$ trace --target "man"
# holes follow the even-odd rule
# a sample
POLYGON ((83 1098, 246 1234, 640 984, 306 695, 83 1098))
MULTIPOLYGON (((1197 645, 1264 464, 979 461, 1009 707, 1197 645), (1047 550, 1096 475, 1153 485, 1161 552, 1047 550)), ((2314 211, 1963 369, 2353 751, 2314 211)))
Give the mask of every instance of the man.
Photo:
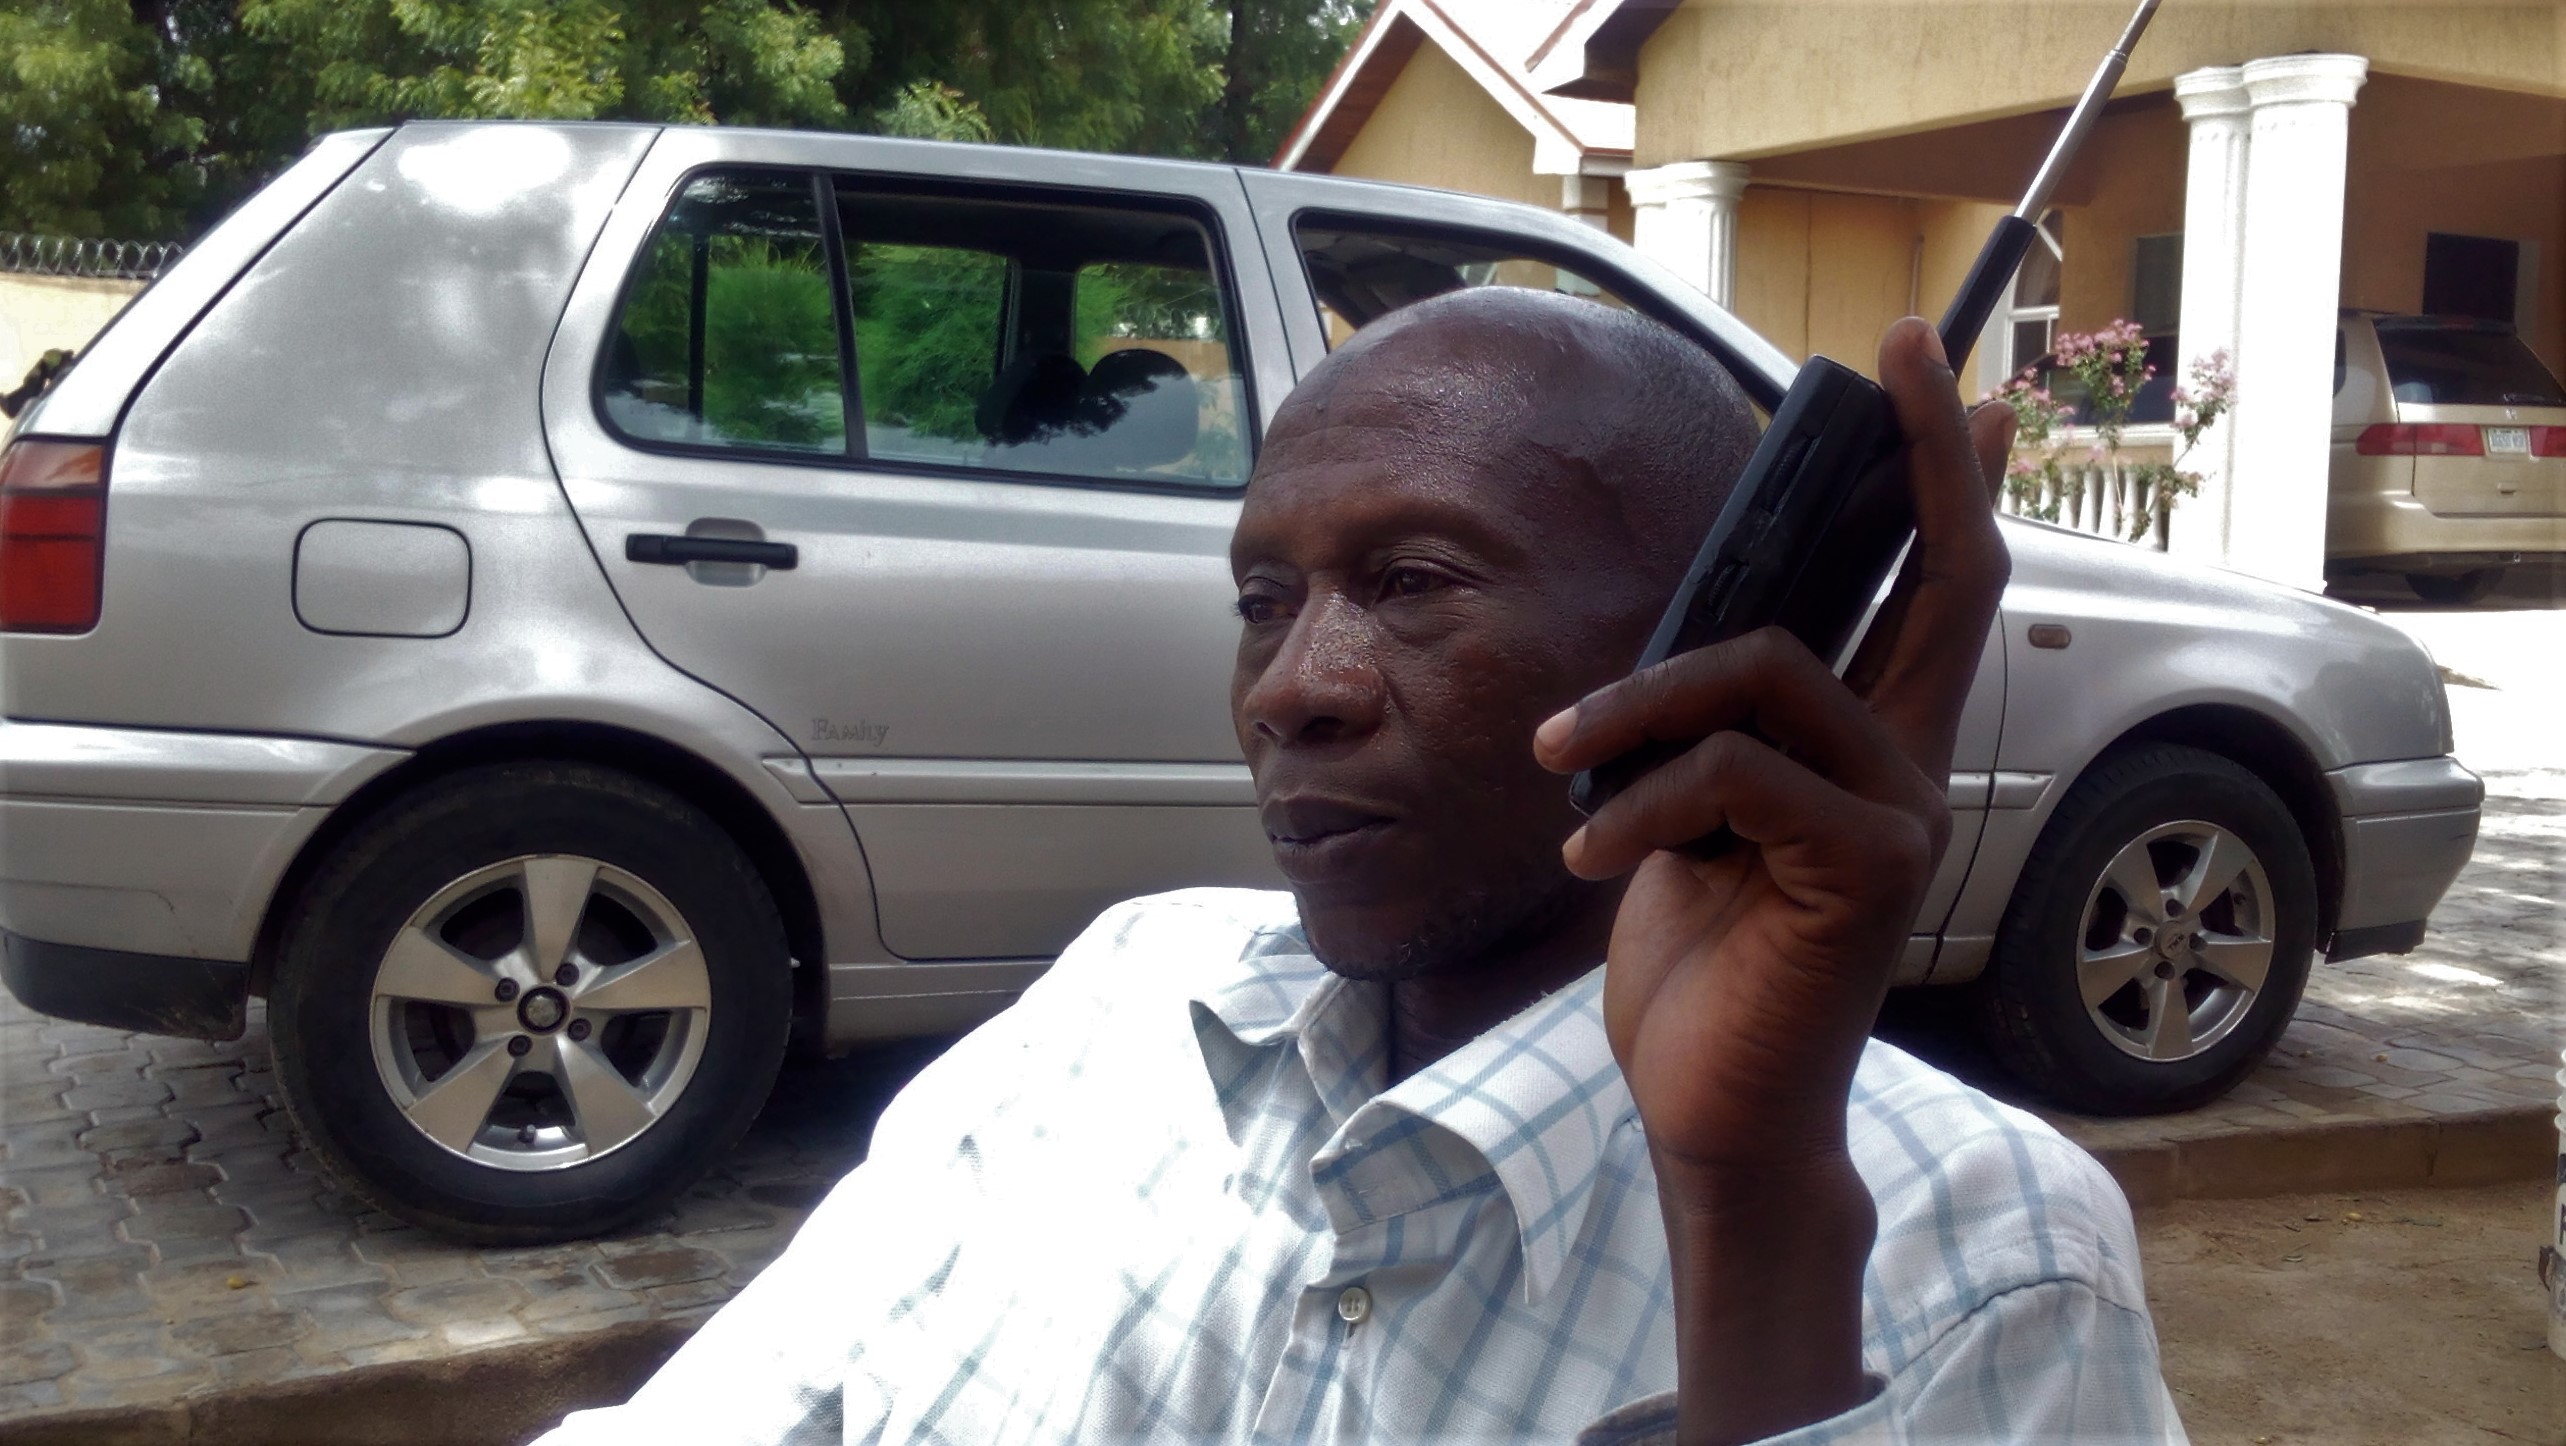
POLYGON ((574 1415, 550 1441, 1561 1441, 2178 1440, 2157 1362, 2126 1205, 2096 1164, 2043 1126, 1866 1037, 1949 827, 1939 780, 2007 567, 1988 501, 2011 431, 2000 406, 1966 420, 1931 330, 1902 322, 1879 358, 1905 433, 1922 540, 1846 683, 1778 631, 1753 635, 1620 682, 1754 439, 1754 419, 1724 371, 1654 323, 1566 297, 1489 289, 1436 298, 1374 324, 1326 360, 1278 411, 1231 547, 1242 625, 1232 711, 1290 895, 1191 890, 1110 910, 1018 1004, 933 1063, 882 1115, 869 1157, 814 1214, 793 1246, 621 1409, 574 1415), (1580 827, 1561 776, 1648 738, 1692 744, 1580 827), (1706 862, 1672 850, 1724 824, 1753 845, 1706 862))

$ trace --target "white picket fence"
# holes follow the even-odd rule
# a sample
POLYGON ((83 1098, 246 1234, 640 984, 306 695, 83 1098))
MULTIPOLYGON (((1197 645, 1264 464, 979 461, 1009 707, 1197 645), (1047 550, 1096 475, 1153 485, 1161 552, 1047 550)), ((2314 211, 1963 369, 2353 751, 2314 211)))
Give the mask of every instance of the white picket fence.
MULTIPOLYGON (((2170 460, 2174 445, 2168 427, 2134 428, 2124 434, 2119 466, 2084 459, 2073 447, 2062 461, 2060 484, 2045 489, 2040 498, 2017 500, 2008 488, 2001 507, 2006 513, 2041 517, 2071 529, 2130 542, 2131 520, 2149 505, 2153 484, 2132 475, 2137 464, 2170 460)), ((2136 545, 2163 551, 2167 549, 2169 511, 2160 509, 2136 545)), ((2177 507, 2186 499, 2175 498, 2177 507)))

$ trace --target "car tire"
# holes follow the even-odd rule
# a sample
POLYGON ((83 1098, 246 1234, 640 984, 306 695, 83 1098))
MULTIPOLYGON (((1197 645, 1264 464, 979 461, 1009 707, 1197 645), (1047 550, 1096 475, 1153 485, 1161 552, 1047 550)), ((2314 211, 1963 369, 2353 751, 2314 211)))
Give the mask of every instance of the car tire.
POLYGON ((475 767, 420 790, 355 828, 302 890, 283 930, 268 1009, 279 1084, 302 1141, 333 1181, 390 1214, 458 1239, 488 1244, 536 1244, 603 1233, 662 1209, 739 1140, 773 1088, 791 1021, 790 957, 777 910, 764 883, 734 841, 704 813, 664 790, 623 773, 563 761, 475 767))
POLYGON ((2099 1115, 2151 1114, 2192 1108, 2223 1095, 2263 1060, 2296 1010, 2312 959, 2317 925, 2317 886, 2307 845, 2289 809, 2268 785, 2232 760, 2195 748, 2158 743, 2108 756, 2071 786, 2027 858, 1975 996, 1982 1033, 1998 1058, 2039 1093, 2070 1110, 2099 1115))
POLYGON ((2491 595, 2504 579, 2505 569, 2491 566, 2454 574, 2407 573, 2405 578, 2413 592, 2424 602, 2448 606, 2472 605, 2491 595))

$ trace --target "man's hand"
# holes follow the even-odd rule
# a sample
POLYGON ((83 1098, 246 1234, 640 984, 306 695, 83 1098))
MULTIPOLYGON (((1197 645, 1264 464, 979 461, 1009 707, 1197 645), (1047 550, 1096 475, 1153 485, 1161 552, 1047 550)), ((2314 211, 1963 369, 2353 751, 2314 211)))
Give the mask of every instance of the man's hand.
POLYGON ((1563 774, 1611 760, 1645 740, 1701 740, 1625 790, 1567 842, 1568 867, 1585 878, 1632 874, 1610 941, 1604 1005, 1608 1034, 1636 1102, 1656 1169, 1676 1276, 1681 1430, 1686 1441, 1746 1441, 1833 1415, 1861 1401, 1859 1289, 1874 1227, 1869 1199, 1846 1153, 1846 1104, 1855 1068, 1950 828, 1944 795, 1956 728, 2009 568, 1990 504, 2012 433, 2011 411, 1993 403, 1966 420, 1931 327, 1910 318, 1883 339, 1879 371, 1898 413, 1918 521, 1918 542, 1845 680, 1776 628, 1687 654, 1592 695, 1539 730, 1537 757, 1563 774), (1672 851, 1724 824, 1751 846, 1705 861, 1672 851))

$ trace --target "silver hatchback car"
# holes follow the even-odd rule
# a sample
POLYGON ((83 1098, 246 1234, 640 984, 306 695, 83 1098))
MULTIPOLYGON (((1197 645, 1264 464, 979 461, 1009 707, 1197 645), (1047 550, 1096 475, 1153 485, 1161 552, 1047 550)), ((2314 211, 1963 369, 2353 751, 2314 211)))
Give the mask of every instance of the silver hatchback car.
MULTIPOLYGON (((1224 703, 1237 629, 1225 549, 1263 423, 1333 342, 1403 302, 1468 284, 1543 286, 1638 309, 1714 350, 1769 407, 1794 364, 1627 246, 1557 214, 1464 196, 1225 167, 817 134, 608 125, 421 124, 327 137, 135 301, 14 429, 0 475, 0 911, 9 988, 38 1011, 139 1030, 229 1038, 263 996, 282 1089, 313 1154, 363 1195, 425 1226, 496 1241, 606 1230, 669 1199, 739 1137, 788 1051, 965 1027, 1001 1008, 1107 902, 1176 886, 1276 881, 1224 703)), ((1905 955, 1902 983, 1971 985, 2002 1056, 2050 1098, 2090 1111, 2172 1109, 2223 1091, 2270 1048, 2315 958, 2410 948, 2474 842, 2480 786, 2454 759, 2441 683, 2417 646, 2359 611, 2063 531, 2008 523, 2016 568, 1949 780, 1955 839, 1905 955)))

